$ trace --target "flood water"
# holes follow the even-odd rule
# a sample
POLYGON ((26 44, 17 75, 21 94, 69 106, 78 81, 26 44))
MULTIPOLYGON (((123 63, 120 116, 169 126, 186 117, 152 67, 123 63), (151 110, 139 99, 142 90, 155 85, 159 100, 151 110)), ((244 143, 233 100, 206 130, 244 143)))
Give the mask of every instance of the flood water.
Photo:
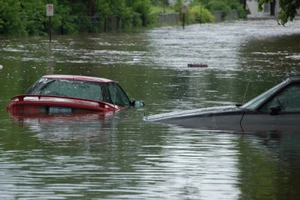
POLYGON ((278 26, 275 20, 264 21, 236 21, 213 24, 199 24, 183 27, 162 27, 147 31, 132 33, 119 33, 73 36, 52 36, 52 43, 45 37, 14 39, 0 38, 0 61, 3 68, 0 72, 0 199, 173 199, 184 200, 197 199, 296 199, 300 196, 300 132, 267 132, 239 133, 220 131, 193 130, 143 121, 143 116, 173 111, 215 106, 243 103, 283 80, 290 75, 299 75, 300 47, 300 22, 289 23, 286 27, 278 26), (50 118, 28 118, 20 120, 10 117, 6 111, 6 107, 11 97, 25 92, 32 83, 45 74, 75 74, 104 77, 118 81, 131 98, 145 101, 146 107, 138 109, 130 109, 104 117, 94 115, 81 117, 73 116, 50 118), (187 68, 188 63, 205 63, 209 68, 187 68))

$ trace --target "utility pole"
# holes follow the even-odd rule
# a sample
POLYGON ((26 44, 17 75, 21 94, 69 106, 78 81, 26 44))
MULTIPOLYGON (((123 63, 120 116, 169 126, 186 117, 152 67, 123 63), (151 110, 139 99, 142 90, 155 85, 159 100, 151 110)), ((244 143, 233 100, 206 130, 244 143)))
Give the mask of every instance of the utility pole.
POLYGON ((183 17, 183 30, 185 26, 185 16, 187 8, 186 5, 183 5, 181 9, 181 10, 183 17))

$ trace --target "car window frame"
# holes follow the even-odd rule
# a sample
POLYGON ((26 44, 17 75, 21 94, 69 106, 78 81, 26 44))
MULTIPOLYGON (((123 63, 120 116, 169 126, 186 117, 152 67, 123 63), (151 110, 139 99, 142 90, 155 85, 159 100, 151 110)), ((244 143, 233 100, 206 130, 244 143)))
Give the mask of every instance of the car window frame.
POLYGON ((297 107, 291 108, 292 104, 291 103, 289 104, 286 102, 290 102, 295 100, 295 92, 291 93, 292 92, 288 90, 290 90, 297 87, 299 88, 299 96, 298 94, 299 100, 299 105, 300 105, 300 86, 300 82, 292 82, 284 87, 279 91, 277 92, 262 105, 258 110, 261 112, 270 112, 272 107, 278 107, 281 113, 299 113, 300 111, 300 106, 298 107, 298 110, 296 109, 297 107), (285 94, 290 93, 287 95, 285 94))
MULTIPOLYGON (((91 83, 99 85, 102 91, 103 100, 99 100, 97 101, 102 101, 120 106, 131 106, 132 104, 128 96, 121 86, 116 82, 102 82, 86 81, 86 82, 91 82, 91 83), (115 97, 117 97, 117 101, 113 101, 115 97), (116 91, 115 93, 113 92, 116 91)), ((58 81, 72 81, 85 82, 85 81, 77 80, 60 79, 52 78, 41 78, 32 85, 25 93, 26 94, 34 94, 39 95, 42 88, 53 82, 58 81)), ((78 98, 80 97, 76 97, 74 98, 78 98)), ((93 100, 95 99, 91 99, 89 100, 93 100)))
POLYGON ((125 106, 130 106, 132 103, 126 93, 123 89, 118 83, 114 82, 108 84, 108 90, 112 103, 117 105, 127 107, 125 106))
POLYGON ((287 80, 285 81, 284 81, 267 90, 261 94, 249 101, 241 106, 240 107, 240 108, 252 110, 259 110, 266 102, 280 91, 286 87, 288 85, 289 85, 287 80))

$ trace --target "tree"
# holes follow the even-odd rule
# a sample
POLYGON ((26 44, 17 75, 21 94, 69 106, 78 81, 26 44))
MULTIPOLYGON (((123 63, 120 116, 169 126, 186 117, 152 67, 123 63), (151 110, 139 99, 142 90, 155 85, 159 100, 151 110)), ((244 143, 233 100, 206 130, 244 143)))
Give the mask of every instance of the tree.
MULTIPOLYGON (((297 9, 299 9, 300 5, 300 0, 292 0, 294 1, 288 0, 280 0, 279 3, 280 8, 279 17, 279 22, 281 25, 285 25, 288 21, 293 21, 297 13, 297 9)), ((276 0, 260 0, 259 3, 259 7, 261 11, 263 8, 263 4, 271 2, 276 2, 276 0)))
POLYGON ((0 34, 4 34, 16 36, 14 35, 25 35, 27 34, 25 29, 24 23, 22 23, 21 14, 20 15, 21 11, 22 8, 20 2, 16 0, 8 1, 6 1, 0 0, 0 34))

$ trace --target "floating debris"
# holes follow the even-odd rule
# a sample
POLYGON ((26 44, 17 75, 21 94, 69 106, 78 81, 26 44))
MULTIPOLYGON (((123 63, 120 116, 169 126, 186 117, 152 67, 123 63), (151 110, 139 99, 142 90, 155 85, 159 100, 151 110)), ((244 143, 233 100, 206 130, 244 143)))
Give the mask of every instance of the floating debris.
POLYGON ((209 67, 207 66, 209 65, 200 63, 196 63, 194 64, 189 64, 186 66, 191 67, 199 67, 203 68, 204 67, 209 67))
POLYGON ((0 70, 4 69, 3 68, 3 65, 0 65, 0 70))

